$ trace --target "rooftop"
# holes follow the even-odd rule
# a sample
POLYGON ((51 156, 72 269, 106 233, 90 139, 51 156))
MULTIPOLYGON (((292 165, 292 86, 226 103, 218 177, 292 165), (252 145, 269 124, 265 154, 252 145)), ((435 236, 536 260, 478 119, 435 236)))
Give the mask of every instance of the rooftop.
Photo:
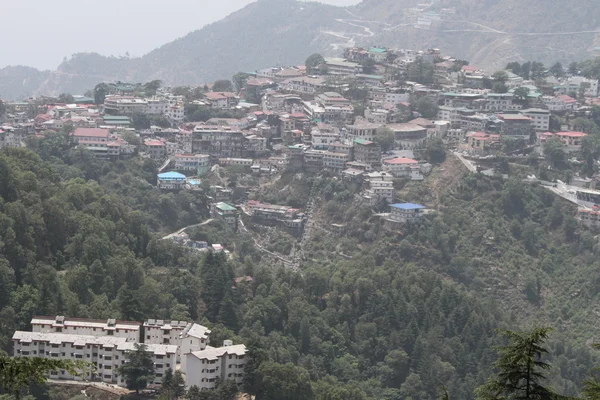
POLYGON ((228 204, 223 202, 220 202, 216 204, 215 207, 223 211, 236 211, 236 208, 228 204))
POLYGON ((427 207, 418 204, 410 203, 396 203, 398 204, 393 204, 389 207, 405 210, 415 210, 424 209, 427 207))
POLYGON ((101 137, 108 138, 109 136, 109 130, 105 129, 97 128, 76 128, 72 135, 76 137, 101 137))
POLYGON ((240 345, 235 345, 216 348, 214 347, 208 346, 203 350, 190 353, 199 359, 217 360, 221 356, 229 354, 234 354, 240 356, 246 354, 246 346, 242 344, 240 345))
POLYGON ((396 158, 385 160, 384 159, 384 164, 396 165, 409 164, 418 164, 418 161, 413 159, 402 157, 398 157, 400 158, 396 158))
POLYGON ((180 173, 172 171, 164 173, 158 174, 158 179, 165 180, 185 180, 186 176, 180 173))

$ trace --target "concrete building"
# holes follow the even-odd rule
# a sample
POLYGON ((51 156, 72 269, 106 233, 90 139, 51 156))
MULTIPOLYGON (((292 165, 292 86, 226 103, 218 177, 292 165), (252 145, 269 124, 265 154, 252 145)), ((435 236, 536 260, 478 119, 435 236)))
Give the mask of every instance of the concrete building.
POLYGON ((592 210, 583 208, 578 209, 578 214, 577 216, 579 221, 584 225, 590 228, 600 228, 600 212, 597 207, 592 210))
POLYGON ((392 203, 394 200, 394 192, 393 181, 381 180, 368 180, 369 188, 363 194, 363 198, 367 200, 371 206, 377 205, 377 202, 383 199, 388 203, 392 203))
POLYGON ((166 148, 165 142, 155 139, 145 139, 144 144, 145 152, 148 157, 154 160, 161 160, 165 159, 167 153, 166 148))
POLYGON ((534 130, 538 132, 548 132, 550 125, 550 117, 551 115, 550 110, 534 108, 521 110, 521 114, 531 119, 534 130))
POLYGON ((225 341, 224 347, 216 348, 210 346, 205 349, 200 351, 196 351, 186 355, 186 368, 187 372, 186 379, 186 387, 196 386, 202 389, 211 389, 215 387, 218 381, 227 380, 234 380, 238 385, 242 383, 246 361, 247 348, 243 345, 232 345, 230 341, 225 341))
POLYGON ((379 167, 381 164, 381 149, 380 145, 374 142, 362 139, 354 139, 354 161, 366 164, 372 167, 379 167))
POLYGON ((400 149, 407 149, 411 150, 423 148, 425 147, 427 138, 427 129, 418 125, 407 123, 400 123, 398 124, 390 124, 386 126, 393 131, 395 136, 395 148, 400 149))
POLYGON ((113 96, 107 96, 104 101, 104 111, 109 114, 114 115, 130 115, 138 113, 142 114, 146 114, 148 109, 148 102, 144 99, 128 96, 121 96, 115 95, 113 96))
POLYGON ((507 138, 520 139, 529 140, 534 131, 531 118, 520 114, 499 114, 498 117, 502 123, 500 128, 501 138, 507 138))
MULTIPOLYGON (((55 359, 78 360, 91 363, 96 367, 95 373, 82 377, 71 376, 67 371, 61 370, 49 373, 50 379, 79 380, 84 379, 91 381, 126 386, 125 382, 118 372, 118 368, 126 362, 128 352, 135 350, 137 344, 144 344, 154 363, 155 377, 150 383, 160 384, 167 370, 178 368, 188 376, 202 375, 204 371, 186 367, 187 356, 193 353, 211 349, 222 356, 232 354, 243 355, 242 347, 216 349, 208 346, 210 330, 203 326, 192 322, 154 319, 149 319, 143 323, 143 336, 140 337, 142 323, 133 321, 107 320, 92 320, 79 318, 35 316, 31 319, 32 332, 16 331, 13 336, 14 357, 38 357, 55 359)), ((232 379, 239 383, 243 369, 228 366, 235 357, 224 357, 228 362, 224 368, 224 374, 220 379, 232 379)), ((236 359, 235 363, 240 364, 241 357, 236 359)), ((231 347, 226 341, 226 346, 231 347)))
POLYGON ((186 183, 186 176, 182 174, 177 172, 172 171, 170 172, 162 173, 157 175, 158 188, 162 190, 174 191, 183 189, 186 183))
POLYGON ((311 145, 313 149, 318 150, 327 150, 332 143, 339 142, 340 138, 340 135, 336 133, 324 132, 316 131, 311 132, 311 145))
POLYGON ((395 158, 389 159, 383 161, 383 170, 391 173, 394 177, 399 178, 409 178, 412 180, 423 180, 424 178, 422 173, 421 168, 417 160, 412 159, 403 157, 399 157, 395 158))
POLYGON ((227 203, 221 202, 211 204, 211 214, 216 217, 220 218, 225 221, 228 226, 235 232, 237 232, 238 222, 238 210, 234 207, 227 203))
POLYGON ((348 61, 344 59, 338 58, 325 58, 325 64, 327 68, 327 73, 331 75, 353 75, 360 74, 363 69, 361 64, 353 62, 348 61))
POLYGON ((198 175, 202 175, 210 169, 210 156, 203 154, 177 154, 173 157, 175 164, 175 169, 181 171, 192 171, 197 172, 198 175))
POLYGON ((227 109, 235 107, 239 102, 240 98, 235 93, 229 92, 209 92, 204 94, 205 99, 207 100, 211 108, 222 109, 227 109))
POLYGON ((350 155, 343 153, 337 153, 326 151, 323 154, 323 168, 324 168, 333 172, 340 172, 345 169, 346 162, 350 161, 350 155))
POLYGON ((62 316, 57 316, 53 317, 47 316, 34 316, 31 321, 32 331, 42 333, 61 333, 79 335, 104 336, 112 336, 125 338, 128 340, 139 341, 141 323, 137 322, 116 320, 115 319, 99 320, 75 318, 70 318, 62 316))
POLYGON ((191 140, 192 154, 206 154, 211 156, 211 162, 215 163, 220 158, 242 158, 244 150, 244 136, 242 132, 239 128, 228 126, 206 125, 197 125, 187 140, 191 140))
MULTIPOLYGON (((114 384, 125 387, 126 384, 122 376, 118 375, 118 368, 125 363, 127 352, 135 351, 137 342, 124 337, 112 336, 98 336, 74 334, 33 332, 16 331, 12 337, 13 345, 13 356, 18 357, 37 357, 54 359, 77 360, 92 363, 96 368, 96 372, 85 377, 88 380, 114 384)), ((148 344, 145 349, 150 355, 154 364, 155 376, 152 382, 159 385, 168 369, 175 369, 176 363, 177 345, 148 344)), ((84 378, 72 376, 66 370, 50 371, 49 377, 53 379, 76 380, 82 381, 84 378)))
POLYGON ((390 207, 391 212, 389 218, 392 221, 402 223, 407 223, 414 222, 421 218, 424 215, 423 210, 426 208, 423 206, 418 204, 408 203, 400 203, 396 204, 391 204, 390 207))
POLYGON ((347 143, 353 143, 355 139, 360 139, 370 141, 377 135, 377 130, 382 126, 381 124, 364 122, 365 121, 357 121, 355 124, 346 126, 346 133, 345 138, 347 143))

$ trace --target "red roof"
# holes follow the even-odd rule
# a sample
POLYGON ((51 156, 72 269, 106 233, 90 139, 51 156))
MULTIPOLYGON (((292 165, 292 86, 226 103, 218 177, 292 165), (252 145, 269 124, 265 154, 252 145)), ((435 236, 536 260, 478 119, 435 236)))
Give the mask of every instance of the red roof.
POLYGON ((466 65, 462 67, 462 71, 467 72, 474 72, 478 70, 478 68, 473 66, 467 65, 466 65))
POLYGON ((586 135, 588 134, 581 132, 576 132, 570 131, 572 132, 557 132, 556 135, 558 136, 575 138, 588 136, 586 135))
POLYGON ((386 160, 384 160, 385 165, 386 164, 399 165, 406 164, 416 164, 419 162, 413 159, 403 157, 397 158, 386 160))
POLYGON ((577 101, 571 97, 567 95, 560 95, 556 97, 561 101, 565 103, 576 103, 577 101))
POLYGON ((76 128, 72 135, 76 137, 103 137, 108 138, 109 136, 109 130, 105 129, 97 128, 76 128))

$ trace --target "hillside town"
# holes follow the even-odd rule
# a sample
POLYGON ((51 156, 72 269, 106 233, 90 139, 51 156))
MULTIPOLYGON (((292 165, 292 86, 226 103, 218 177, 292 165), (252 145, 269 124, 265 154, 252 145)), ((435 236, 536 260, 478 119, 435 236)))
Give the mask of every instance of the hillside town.
MULTIPOLYGON (((3 102, 0 111, 0 147, 28 147, 31 139, 63 134, 71 147, 85 150, 96 159, 109 164, 137 155, 156 164, 156 188, 163 193, 208 193, 211 219, 222 221, 228 232, 247 234, 251 226, 259 226, 268 238, 277 230, 296 238, 299 250, 314 228, 312 194, 305 208, 272 203, 260 197, 260 187, 284 172, 329 176, 344 184, 360 186, 360 199, 389 230, 400 230, 436 210, 397 196, 399 182, 422 183, 445 157, 457 157, 471 172, 504 175, 502 160, 554 158, 557 149, 566 155, 565 162, 586 163, 581 151, 590 132, 587 122, 596 117, 593 106, 600 105, 598 81, 579 75, 577 70, 528 65, 527 75, 520 64, 500 71, 487 72, 435 49, 403 50, 378 47, 345 49, 336 59, 314 54, 302 66, 273 66, 235 75, 231 80, 222 80, 193 87, 163 87, 158 80, 144 84, 101 83, 88 93, 23 99, 19 102, 3 102), (253 188, 231 181, 218 184, 205 178, 220 171, 233 171, 256 180, 253 188)), ((219 348, 209 346, 210 329, 189 321, 148 320, 144 322, 53 317, 33 317, 31 332, 17 331, 13 335, 14 355, 78 359, 93 362, 98 370, 85 378, 124 387, 126 382, 115 371, 135 345, 146 344, 157 370, 153 384, 160 385, 168 368, 184 373, 187 387, 213 388, 218 380, 243 381, 246 347, 226 339, 219 348)), ((600 175, 572 176, 569 182, 549 178, 544 170, 528 177, 529 181, 541 183, 554 193, 578 205, 580 223, 590 227, 600 227, 600 192, 596 188, 600 175)), ((231 254, 236 249, 226 249, 219 243, 192 239, 183 229, 166 237, 194 251, 231 254)), ((265 249, 296 268, 302 253, 281 256, 265 249)), ((65 370, 51 373, 53 379, 77 380, 65 370)), ((331 224, 319 229, 344 230, 344 225, 331 224)), ((419 16, 420 24, 428 24, 427 16, 419 16)))

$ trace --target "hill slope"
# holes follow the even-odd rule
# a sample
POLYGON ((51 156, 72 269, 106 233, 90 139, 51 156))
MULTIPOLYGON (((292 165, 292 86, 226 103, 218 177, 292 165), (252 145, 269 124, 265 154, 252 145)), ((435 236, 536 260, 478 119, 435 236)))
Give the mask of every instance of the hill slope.
POLYGON ((351 45, 384 45, 402 48, 417 48, 438 47, 445 53, 468 59, 474 64, 491 70, 501 67, 511 60, 538 60, 549 63, 559 60, 567 62, 592 56, 600 45, 600 11, 594 0, 532 0, 525 2, 514 0, 435 0, 428 6, 418 6, 419 0, 364 0, 357 6, 346 8, 287 0, 260 0, 221 20, 165 45, 140 58, 111 58, 93 54, 77 54, 50 73, 33 70, 24 78, 22 70, 7 70, 0 74, 0 94, 7 98, 19 97, 26 91, 48 94, 64 92, 81 93, 102 81, 144 81, 160 79, 171 85, 198 84, 230 76, 238 71, 252 70, 270 65, 301 63, 311 53, 339 54, 341 48, 351 45), (14 85, 25 80, 31 84, 14 85), (432 24, 422 23, 428 19, 433 19, 432 24), (36 86, 41 76, 44 81, 36 86))

